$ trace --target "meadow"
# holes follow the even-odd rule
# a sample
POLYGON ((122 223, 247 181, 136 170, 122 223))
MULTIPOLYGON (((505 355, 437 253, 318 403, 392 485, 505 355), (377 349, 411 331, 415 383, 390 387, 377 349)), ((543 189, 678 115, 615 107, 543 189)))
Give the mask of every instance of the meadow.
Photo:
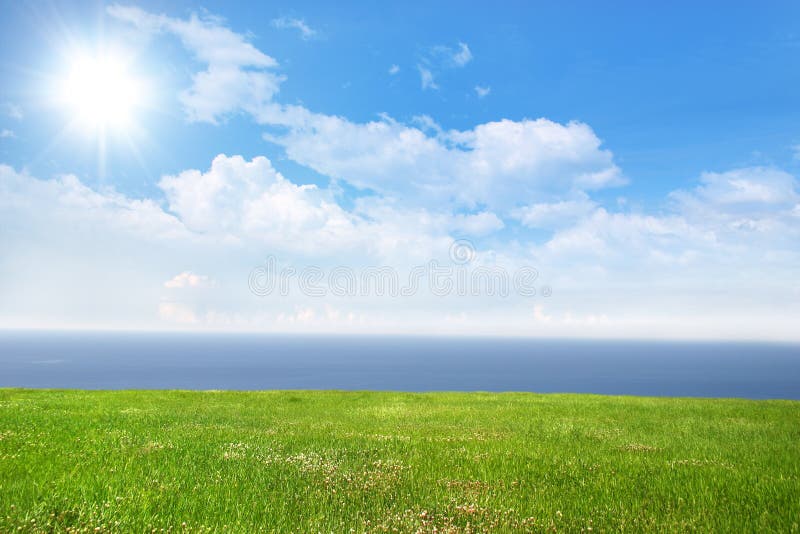
POLYGON ((673 532, 696 531, 743 532, 798 532, 800 522, 800 402, 513 393, 274 392, 94 391, 0 389, 0 531, 32 532, 536 532, 673 532))

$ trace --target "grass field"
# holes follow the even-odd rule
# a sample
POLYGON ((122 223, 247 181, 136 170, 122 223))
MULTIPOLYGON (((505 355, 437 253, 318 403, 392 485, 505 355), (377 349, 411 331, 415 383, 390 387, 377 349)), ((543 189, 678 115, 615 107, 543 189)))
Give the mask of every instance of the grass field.
POLYGON ((377 392, 97 392, 0 389, 0 531, 228 531, 335 532, 657 531, 794 532, 800 523, 800 402, 676 399, 563 395, 457 393, 413 394, 377 392))

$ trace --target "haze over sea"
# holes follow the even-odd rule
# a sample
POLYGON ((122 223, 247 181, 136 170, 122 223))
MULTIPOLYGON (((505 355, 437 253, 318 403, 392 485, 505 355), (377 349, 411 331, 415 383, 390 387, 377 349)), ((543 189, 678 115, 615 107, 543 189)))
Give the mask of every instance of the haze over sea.
POLYGON ((220 334, 57 332, 4 331, 0 335, 0 387, 86 388, 91 389, 316 389, 429 391, 433 390, 567 392, 634 395, 800 399, 800 344, 725 342, 585 341, 471 337, 313 336, 220 334))

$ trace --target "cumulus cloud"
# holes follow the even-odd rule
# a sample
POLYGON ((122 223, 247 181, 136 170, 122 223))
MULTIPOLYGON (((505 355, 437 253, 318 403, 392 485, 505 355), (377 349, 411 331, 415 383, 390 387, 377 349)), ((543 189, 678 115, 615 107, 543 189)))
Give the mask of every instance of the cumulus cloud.
POLYGON ((12 130, 8 129, 4 129, 0 130, 0 138, 12 138, 16 137, 15 133, 12 130))
POLYGON ((240 110, 250 113, 255 113, 272 99, 284 78, 270 70, 278 66, 277 61, 254 47, 245 37, 230 30, 215 17, 201 17, 195 14, 186 19, 178 19, 163 15, 149 13, 137 7, 112 5, 107 8, 109 15, 121 21, 129 23, 146 33, 168 33, 177 36, 186 48, 199 61, 206 65, 206 69, 192 75, 192 87, 182 92, 180 98, 189 119, 193 121, 217 123, 228 114, 240 110))
POLYGON ((477 85, 474 89, 478 98, 484 98, 489 95, 491 91, 491 87, 487 86, 485 87, 477 85))
MULTIPOLYGON (((746 228, 725 229, 725 221, 713 217, 697 218, 675 201, 664 215, 615 212, 599 207, 558 230, 542 244, 519 235, 520 243, 490 238, 504 226, 501 217, 487 210, 456 214, 401 206, 380 197, 361 197, 350 212, 338 206, 327 212, 321 206, 329 201, 328 191, 298 185, 281 176, 267 159, 218 156, 206 172, 188 170, 162 179, 168 212, 157 199, 132 199, 112 190, 92 190, 70 175, 44 181, 0 166, 0 238, 5 246, 0 266, 0 318, 7 327, 29 317, 32 324, 183 327, 262 330, 339 328, 354 331, 451 331, 568 334, 577 322, 596 325, 598 330, 581 330, 585 335, 645 335, 649 334, 703 336, 724 332, 742 336, 768 333, 778 339, 790 338, 797 309, 798 230, 796 207, 773 214, 772 220, 794 216, 794 228, 766 231, 753 240, 746 228), (330 264, 411 265, 446 256, 453 236, 487 236, 476 252, 479 260, 513 269, 517 265, 534 265, 556 291, 549 301, 431 300, 393 301, 391 308, 375 301, 335 303, 329 300, 257 299, 246 291, 247 272, 271 253, 290 265, 318 264, 328 254, 330 264), (731 311, 730 288, 750 306, 738 316, 731 311), (223 280, 226 292, 176 291, 214 284, 223 280), (273 196, 289 195, 278 207, 299 211, 288 216, 277 209, 273 196), (200 266, 202 275, 181 267, 187 264, 200 266), (742 317, 762 317, 765 321, 742 323, 742 317), (271 233, 253 232, 264 227, 281 229, 271 233), (333 220, 342 220, 343 228, 330 229, 333 220), (532 313, 523 311, 538 304, 546 307, 532 313), (368 324, 347 319, 367 316, 368 324), (770 278, 761 273, 768 262, 770 278)), ((716 197, 705 195, 711 178, 706 176, 687 192, 713 212, 716 197)), ((565 207, 529 209, 541 218, 555 212, 558 219, 565 207)), ((761 185, 781 188, 783 180, 761 173, 761 185)), ((773 196, 759 191, 753 198, 774 202, 773 196)), ((720 174, 742 177, 742 171, 720 174)))
POLYGON ((473 214, 458 214, 453 216, 452 228, 458 232, 476 236, 481 236, 489 234, 502 229, 505 226, 501 219, 494 213, 484 211, 473 214))
POLYGON ((752 271, 757 262, 766 259, 771 262, 797 256, 796 244, 800 238, 800 231, 795 214, 800 196, 797 179, 784 171, 771 168, 749 167, 719 173, 707 172, 701 175, 695 188, 671 192, 665 212, 657 214, 610 212, 600 207, 593 207, 588 199, 525 208, 516 213, 524 220, 536 223, 555 215, 556 220, 578 216, 577 222, 559 229, 543 248, 552 253, 568 253, 620 259, 620 263, 637 264, 636 259, 684 263, 691 262, 708 267, 713 262, 726 272, 738 264, 742 271, 752 271))
POLYGON ((337 205, 327 192, 321 191, 314 185, 295 185, 277 172, 266 157, 257 157, 247 162, 240 156, 229 157, 221 155, 216 157, 208 171, 188 170, 174 176, 164 176, 158 185, 166 195, 169 207, 192 232, 222 236, 235 240, 246 238, 287 247, 308 248, 337 246, 350 242, 356 233, 356 219, 337 205))
POLYGON ((392 64, 388 70, 388 73, 391 75, 397 75, 395 74, 399 73, 400 69, 399 65, 395 64, 392 64))
POLYGON ((485 212, 466 215, 458 215, 395 204, 378 197, 367 197, 357 200, 351 210, 346 210, 337 203, 332 191, 312 185, 298 185, 287 179, 275 169, 266 157, 256 157, 249 161, 239 156, 218 155, 206 172, 192 169, 160 179, 159 186, 165 195, 169 211, 192 233, 222 242, 247 246, 260 245, 281 253, 313 255, 319 258, 345 256, 355 261, 390 261, 403 263, 412 258, 423 260, 431 257, 435 249, 446 252, 450 233, 460 229, 477 235, 485 235, 503 226, 496 215, 485 212))
POLYGON ((800 202, 800 188, 795 177, 780 169, 765 167, 746 167, 719 173, 702 173, 699 185, 693 189, 673 191, 669 197, 673 204, 673 209, 680 213, 695 226, 709 229, 722 241, 738 247, 745 247, 747 243, 756 248, 759 255, 770 246, 778 246, 788 253, 800 242, 800 228, 796 216, 800 202))
POLYGON ((625 178, 614 162, 611 152, 601 147, 601 141, 586 124, 575 122, 564 125, 545 119, 515 121, 505 120, 481 124, 470 130, 426 133, 422 130, 387 118, 367 123, 354 123, 342 118, 289 109, 270 116, 269 121, 283 123, 289 129, 284 135, 268 135, 267 139, 284 147, 290 158, 323 174, 414 203, 473 206, 481 204, 503 211, 538 198, 545 198, 571 191, 592 190, 624 184, 625 178))
POLYGON ((298 30, 303 40, 309 40, 317 35, 317 31, 312 28, 302 19, 287 17, 282 17, 272 20, 272 24, 275 28, 282 29, 293 29, 298 30))
POLYGON ((656 249, 664 250, 685 249, 700 241, 713 242, 713 235, 693 227, 684 219, 677 215, 660 216, 632 213, 610 212, 603 208, 595 209, 586 217, 557 231, 544 247, 551 253, 575 255, 585 257, 604 257, 610 260, 615 259, 630 260, 630 265, 636 265, 638 260, 656 249))
POLYGON ((537 203, 518 208, 512 211, 512 216, 526 226, 533 228, 553 229, 570 225, 592 213, 598 205, 584 193, 578 195, 573 199, 547 203, 537 203))
POLYGON ((775 168, 757 167, 748 167, 721 173, 706 172, 700 176, 700 185, 690 191, 675 191, 671 196, 685 209, 692 210, 698 207, 712 205, 717 212, 733 213, 741 211, 772 212, 777 209, 792 207, 800 200, 797 180, 790 174, 775 168))
POLYGON ((423 210, 408 211, 377 200, 361 199, 351 213, 335 205, 325 208, 327 192, 291 183, 276 172, 267 159, 218 156, 206 172, 189 170, 161 180, 170 213, 155 199, 131 199, 111 189, 94 191, 70 175, 44 181, 0 165, 0 240, 5 246, 0 266, 0 291, 9 298, 0 302, 1 324, 19 326, 28 313, 32 314, 32 324, 93 325, 136 327, 172 324, 208 326, 245 325, 252 329, 274 328, 276 318, 302 303, 302 296, 260 301, 247 291, 247 273, 269 254, 299 269, 309 264, 337 266, 391 265, 399 270, 435 258, 446 260, 452 232, 476 234, 490 232, 501 224, 492 214, 483 212, 455 216, 423 210), (218 280, 227 291, 214 293, 176 290, 217 286, 218 280), (187 263, 200 266, 204 274, 179 268, 187 263), (269 324, 258 324, 258 317, 266 318, 269 324))

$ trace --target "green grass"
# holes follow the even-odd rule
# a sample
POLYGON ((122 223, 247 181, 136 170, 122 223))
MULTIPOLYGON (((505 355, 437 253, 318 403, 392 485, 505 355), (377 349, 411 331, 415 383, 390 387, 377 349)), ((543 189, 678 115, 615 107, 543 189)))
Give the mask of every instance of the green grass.
POLYGON ((797 531, 800 520, 800 402, 679 399, 563 395, 460 393, 411 394, 380 392, 97 392, 0 389, 0 531, 218 531, 373 532, 570 531, 717 531, 734 532, 797 531))

